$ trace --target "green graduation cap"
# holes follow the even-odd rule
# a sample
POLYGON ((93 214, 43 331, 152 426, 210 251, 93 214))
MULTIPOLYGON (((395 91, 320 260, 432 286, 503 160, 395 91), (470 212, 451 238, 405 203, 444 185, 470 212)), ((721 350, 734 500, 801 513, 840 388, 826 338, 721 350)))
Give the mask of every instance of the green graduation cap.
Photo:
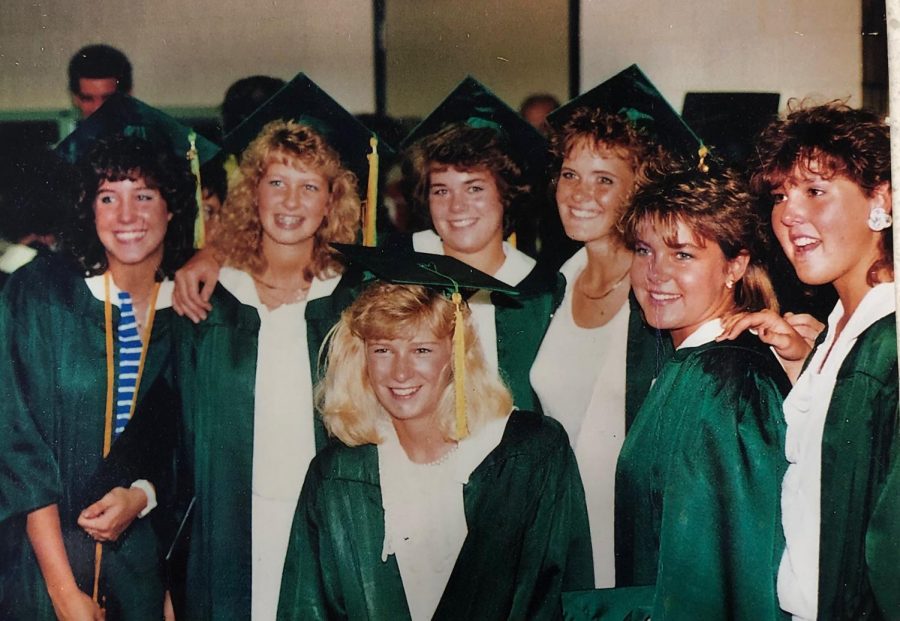
POLYGON ((356 174, 360 184, 367 183, 365 220, 364 225, 364 243, 374 246, 375 208, 377 198, 378 156, 389 157, 394 151, 387 143, 380 142, 376 134, 367 128, 302 72, 294 78, 267 100, 248 117, 224 137, 224 150, 238 155, 256 138, 266 124, 276 120, 291 120, 310 126, 325 138, 329 145, 337 151, 344 166, 356 174))
POLYGON ((462 439, 468 435, 466 407, 465 343, 462 310, 462 290, 473 291, 483 289, 500 292, 513 296, 519 294, 516 289, 452 257, 417 252, 395 246, 369 247, 344 244, 330 244, 340 252, 354 265, 378 279, 396 284, 421 285, 449 294, 455 308, 453 339, 453 367, 456 421, 456 439, 462 439))
POLYGON ((406 148, 423 138, 439 131, 444 127, 453 123, 463 122, 473 127, 490 127, 503 134, 510 143, 509 153, 525 170, 526 174, 543 172, 547 161, 547 140, 517 113, 475 78, 467 76, 422 122, 418 124, 402 142, 401 147, 406 148))
POLYGON ((114 93, 99 109, 86 119, 80 122, 76 129, 56 147, 56 153, 74 164, 87 155, 95 143, 103 138, 119 134, 144 138, 161 149, 169 149, 177 154, 182 155, 190 162, 190 169, 196 180, 195 196, 198 209, 194 227, 194 247, 202 248, 205 243, 200 172, 200 166, 213 158, 220 150, 217 145, 169 115, 133 97, 120 93, 114 93))
POLYGON ((452 257, 419 252, 396 245, 387 245, 376 247, 369 247, 347 244, 332 243, 331 246, 337 250, 353 265, 368 272, 372 277, 397 284, 421 285, 446 292, 487 290, 500 292, 515 297, 520 293, 516 288, 500 281, 452 257))
POLYGON ((115 93, 96 112, 79 123, 75 130, 56 146, 56 152, 71 163, 75 163, 85 156, 97 141, 103 138, 119 134, 139 136, 162 148, 170 149, 187 157, 195 150, 200 165, 204 164, 215 156, 219 151, 219 147, 169 115, 137 99, 122 93, 115 93))
POLYGON ((559 129, 578 108, 585 107, 596 108, 621 115, 637 126, 643 128, 664 147, 671 152, 685 156, 699 156, 701 160, 707 155, 702 141, 675 111, 636 64, 631 66, 553 111, 546 119, 553 129, 559 129))

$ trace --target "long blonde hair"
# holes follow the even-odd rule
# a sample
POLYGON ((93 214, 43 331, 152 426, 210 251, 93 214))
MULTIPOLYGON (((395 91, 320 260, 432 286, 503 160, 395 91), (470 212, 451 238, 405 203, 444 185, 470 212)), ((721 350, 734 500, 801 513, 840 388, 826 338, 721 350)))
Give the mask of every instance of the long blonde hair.
POLYGON ((338 154, 319 133, 309 126, 292 121, 278 121, 268 123, 242 154, 241 163, 222 209, 214 246, 223 255, 225 263, 246 271, 258 273, 265 269, 266 261, 261 251, 262 229, 258 211, 257 194, 258 185, 270 164, 279 163, 294 166, 301 163, 317 171, 328 180, 331 197, 331 207, 315 234, 313 257, 307 276, 327 277, 341 272, 343 268, 329 243, 354 243, 360 227, 360 202, 355 174, 343 168, 338 154))
MULTIPOLYGON (((328 349, 328 364, 325 378, 316 386, 316 398, 326 429, 346 445, 377 444, 382 440, 378 432, 379 421, 390 420, 390 415, 377 399, 368 377, 366 366, 366 340, 401 338, 415 332, 418 327, 427 327, 438 339, 451 338, 454 328, 454 304, 444 296, 426 287, 414 285, 398 285, 380 282, 371 286, 344 312, 331 337, 328 349)), ((495 371, 489 368, 473 326, 468 306, 464 304, 465 363, 468 427, 473 434, 487 421, 508 414, 512 406, 511 394, 495 371)), ((454 385, 452 376, 439 402, 437 416, 443 436, 448 440, 455 439, 454 385)))

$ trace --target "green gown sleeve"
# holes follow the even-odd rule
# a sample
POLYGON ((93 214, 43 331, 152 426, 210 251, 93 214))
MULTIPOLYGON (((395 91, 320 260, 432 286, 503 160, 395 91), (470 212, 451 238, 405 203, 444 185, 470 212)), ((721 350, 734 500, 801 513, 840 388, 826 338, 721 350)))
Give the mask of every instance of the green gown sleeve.
POLYGON ((900 442, 898 438, 899 429, 895 426, 895 431, 892 435, 891 466, 886 481, 876 502, 866 537, 866 561, 869 568, 869 579, 875 599, 885 619, 900 619, 900 442))

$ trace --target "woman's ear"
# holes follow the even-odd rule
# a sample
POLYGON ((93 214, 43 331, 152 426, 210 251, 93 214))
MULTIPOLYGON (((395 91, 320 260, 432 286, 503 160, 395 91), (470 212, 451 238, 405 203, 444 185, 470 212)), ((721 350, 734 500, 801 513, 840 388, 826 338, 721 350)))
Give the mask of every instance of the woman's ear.
POLYGON ((728 261, 726 272, 726 279, 734 283, 739 281, 745 275, 750 258, 749 252, 743 251, 736 257, 728 261))
POLYGON ((874 188, 869 199, 874 201, 872 204, 872 208, 881 207, 886 213, 891 214, 892 212, 892 189, 890 181, 884 181, 874 188))

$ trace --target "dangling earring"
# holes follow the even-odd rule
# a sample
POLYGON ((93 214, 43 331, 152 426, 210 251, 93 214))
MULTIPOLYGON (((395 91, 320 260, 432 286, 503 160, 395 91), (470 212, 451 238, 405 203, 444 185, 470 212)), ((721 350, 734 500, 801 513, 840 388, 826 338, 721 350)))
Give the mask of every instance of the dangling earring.
POLYGON ((728 278, 725 283, 726 288, 730 290, 731 289, 732 289, 734 285, 734 281, 730 278, 728 278))
POLYGON ((884 230, 892 225, 892 218, 891 214, 887 213, 883 207, 875 207, 870 212, 867 223, 869 228, 874 232, 878 232, 884 230))

